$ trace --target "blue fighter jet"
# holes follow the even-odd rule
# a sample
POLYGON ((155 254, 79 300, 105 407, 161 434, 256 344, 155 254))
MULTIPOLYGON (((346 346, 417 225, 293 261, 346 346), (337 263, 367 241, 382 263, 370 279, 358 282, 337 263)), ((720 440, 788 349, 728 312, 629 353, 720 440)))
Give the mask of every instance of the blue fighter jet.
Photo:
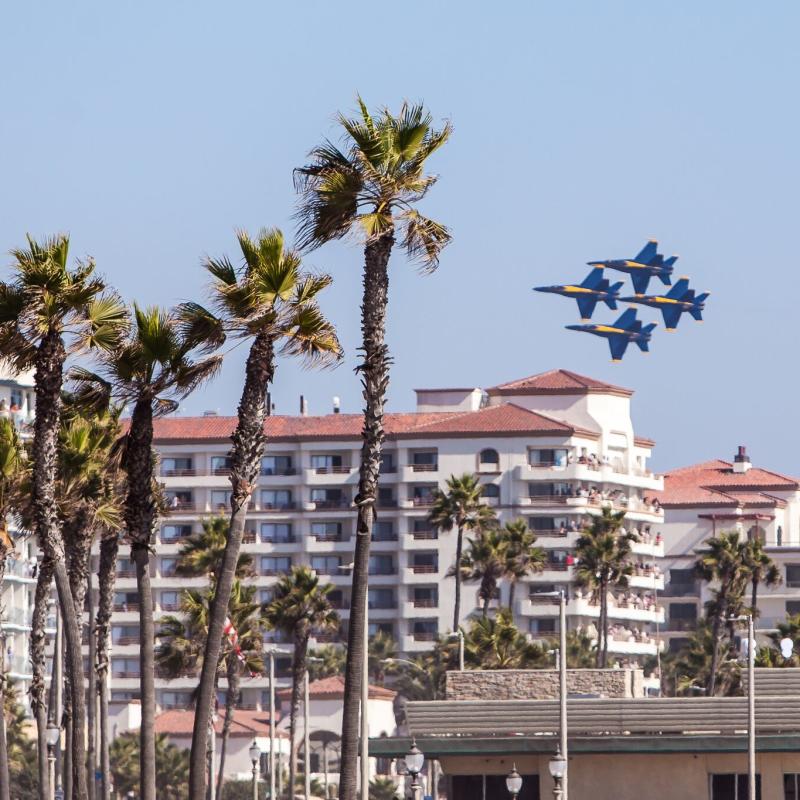
POLYGON ((667 285, 671 284, 671 276, 677 256, 664 259, 662 255, 657 253, 657 244, 656 240, 650 240, 640 252, 632 259, 621 259, 587 262, 592 267, 602 267, 630 274, 636 294, 646 294, 650 277, 659 277, 663 283, 667 285))
POLYGON ((619 299, 622 301, 649 306, 660 310, 663 316, 665 327, 667 331, 675 330, 683 313, 689 313, 695 320, 702 321, 702 312, 704 308, 704 303, 710 293, 706 292, 695 296, 695 290, 689 289, 689 279, 683 276, 671 289, 665 296, 636 294, 638 295, 619 299))
POLYGON ((574 298, 577 302, 580 314, 584 321, 590 320, 598 302, 603 301, 611 310, 616 310, 620 290, 625 282, 621 282, 611 285, 608 279, 603 278, 603 269, 598 267, 593 269, 580 285, 562 285, 535 287, 535 291, 558 294, 568 297, 574 298))
POLYGON ((634 341, 643 352, 649 352, 649 342, 652 331, 658 324, 654 323, 643 326, 641 321, 637 319, 637 313, 635 309, 628 309, 611 325, 596 324, 572 325, 565 326, 570 330, 585 332, 608 339, 613 362, 617 362, 621 360, 629 344, 634 341))

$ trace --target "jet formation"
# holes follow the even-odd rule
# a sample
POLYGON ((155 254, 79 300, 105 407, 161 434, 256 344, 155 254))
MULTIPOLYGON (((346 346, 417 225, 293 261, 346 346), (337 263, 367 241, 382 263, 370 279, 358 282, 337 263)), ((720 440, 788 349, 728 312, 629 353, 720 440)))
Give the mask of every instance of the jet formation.
POLYGON ((623 302, 660 310, 667 331, 675 331, 683 314, 687 313, 700 322, 709 292, 698 293, 689 287, 689 279, 683 276, 672 286, 672 275, 677 256, 666 258, 658 252, 658 243, 651 239, 637 255, 629 259, 614 259, 587 262, 593 269, 582 283, 535 287, 535 291, 562 295, 576 300, 583 323, 590 324, 566 325, 567 329, 587 333, 607 339, 613 362, 621 361, 630 343, 635 343, 642 352, 648 352, 652 332, 658 323, 645 324, 638 319, 636 308, 627 309, 613 324, 589 323, 598 303, 604 303, 612 310, 617 310, 617 302, 623 302), (603 274, 606 269, 630 275, 634 291, 633 295, 623 297, 620 293, 625 281, 612 284, 603 274), (651 278, 657 278, 671 289, 664 295, 647 294, 651 278))

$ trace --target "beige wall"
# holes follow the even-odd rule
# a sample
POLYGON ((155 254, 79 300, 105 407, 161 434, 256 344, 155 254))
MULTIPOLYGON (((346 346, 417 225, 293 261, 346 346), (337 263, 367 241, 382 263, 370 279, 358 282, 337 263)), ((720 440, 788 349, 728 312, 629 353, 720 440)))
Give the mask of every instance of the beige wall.
MULTIPOLYGON (((737 754, 681 754, 659 755, 648 754, 578 755, 570 758, 570 793, 577 800, 640 800, 651 797, 660 800, 704 800, 709 797, 709 774, 733 772, 747 773, 747 758, 745 753, 737 754)), ((444 774, 508 774, 514 761, 520 774, 539 774, 541 800, 552 798, 553 784, 548 769, 549 756, 534 756, 482 758, 458 756, 442 758, 444 774)), ((757 756, 757 769, 762 777, 762 800, 783 800, 783 773, 800 771, 800 753, 768 753, 757 756)))

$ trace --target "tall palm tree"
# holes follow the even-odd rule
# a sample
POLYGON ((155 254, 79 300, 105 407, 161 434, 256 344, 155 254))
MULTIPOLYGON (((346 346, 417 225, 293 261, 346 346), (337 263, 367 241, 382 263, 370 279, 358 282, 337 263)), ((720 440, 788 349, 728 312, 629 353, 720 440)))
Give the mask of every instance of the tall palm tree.
POLYGON ((751 594, 750 610, 756 619, 760 614, 757 603, 759 585, 763 584, 768 587, 778 586, 782 581, 780 569, 767 553, 761 540, 756 537, 752 537, 747 540, 743 555, 745 565, 750 574, 751 594))
POLYGON ((706 549, 700 555, 695 564, 695 572, 700 579, 717 584, 713 601, 707 605, 711 622, 711 639, 713 644, 710 665, 707 678, 707 695, 713 696, 717 688, 717 674, 720 656, 720 642, 723 625, 742 598, 749 578, 749 571, 746 565, 746 555, 747 543, 741 540, 737 530, 722 533, 705 541, 706 549))
POLYGON ((546 552, 541 548, 535 545, 537 538, 524 519, 520 519, 505 523, 503 534, 506 541, 505 553, 506 557, 505 577, 509 580, 509 591, 508 606, 513 613, 515 591, 517 582, 531 574, 543 571, 547 558, 546 552))
POLYGON ((308 668, 310 681, 316 681, 324 678, 343 675, 346 657, 346 649, 340 645, 334 644, 325 644, 310 650, 308 660, 309 664, 308 668))
MULTIPOLYGON (((0 417, 0 583, 2 583, 7 559, 14 549, 14 544, 8 531, 8 521, 10 516, 19 510, 22 499, 20 493, 27 478, 27 460, 12 420, 0 417)), ((10 800, 9 754, 6 732, 5 715, 0 712, 0 800, 10 800)), ((4 669, 0 675, 0 710, 6 707, 5 693, 6 677, 4 669)))
POLYGON ((567 651, 567 667, 573 669, 578 669, 591 668, 596 666, 597 660, 596 652, 598 647, 590 635, 582 629, 567 631, 566 653, 567 651))
POLYGON ((525 636, 515 625, 509 609, 501 608, 493 617, 481 616, 471 619, 465 637, 465 658, 478 669, 511 669, 543 667, 547 665, 548 659, 546 648, 537 643, 531 642, 525 636))
POLYGON ((460 476, 453 475, 448 478, 444 490, 437 489, 434 496, 434 502, 429 515, 429 522, 439 531, 448 532, 455 528, 457 532, 455 568, 450 572, 455 578, 455 595, 452 631, 457 631, 460 623, 462 572, 458 567, 462 561, 464 533, 486 526, 495 519, 494 510, 482 502, 482 486, 475 474, 465 473, 460 476))
MULTIPOLYGON (((499 528, 489 528, 479 531, 475 537, 468 539, 468 546, 462 557, 460 573, 463 580, 479 582, 478 596, 482 603, 482 616, 487 618, 490 601, 498 595, 498 583, 505 576, 507 567, 507 540, 499 528)), ((448 575, 453 573, 455 566, 448 571, 448 575)))
POLYGON ((111 395, 133 408, 125 444, 124 465, 127 476, 127 492, 124 514, 127 536, 136 570, 137 589, 139 594, 141 711, 141 800, 155 800, 155 748, 154 626, 150 557, 158 511, 154 474, 153 418, 176 410, 178 402, 215 374, 221 363, 221 356, 209 354, 217 347, 218 339, 199 332, 184 332, 176 313, 156 308, 143 309, 135 305, 133 311, 134 324, 130 333, 115 351, 101 358, 99 375, 84 369, 73 370, 73 376, 84 404, 94 400, 105 408, 111 395))
MULTIPOLYGON (((64 365, 67 357, 91 349, 109 351, 116 347, 127 320, 126 310, 116 296, 107 292, 104 281, 94 274, 94 261, 78 262, 74 268, 68 266, 69 237, 60 235, 39 242, 28 235, 28 247, 12 251, 14 262, 12 280, 0 283, 0 355, 15 369, 22 371, 34 368, 36 409, 32 450, 32 476, 31 499, 34 531, 45 560, 51 562, 64 624, 67 660, 73 674, 80 675, 82 663, 79 629, 64 558, 64 544, 59 527, 56 494, 56 459, 64 365)), ((74 711, 74 764, 83 765, 85 758, 85 715, 84 686, 73 680, 71 688, 74 711)), ((85 800, 88 791, 83 767, 76 769, 75 799, 85 800)), ((31 638, 31 658, 41 659, 42 653, 38 644, 43 633, 37 631, 31 638)), ((46 798, 49 787, 46 769, 40 769, 40 793, 46 798)), ((40 614, 36 619, 37 625, 45 619, 40 614)))
POLYGON ((603 507, 602 514, 593 517, 590 526, 582 532, 576 543, 576 584, 591 589, 595 600, 599 601, 599 638, 597 654, 597 666, 604 669, 607 665, 608 653, 608 594, 613 588, 626 586, 633 569, 629 560, 631 551, 631 535, 625 532, 623 526, 625 512, 615 512, 603 507))
POLYGON ((432 118, 421 105, 403 104, 397 117, 385 109, 373 116, 359 97, 359 115, 355 118, 338 115, 344 138, 343 150, 328 141, 310 151, 309 163, 295 171, 296 184, 302 195, 299 210, 299 240, 302 248, 314 248, 333 240, 354 236, 364 243, 363 293, 361 306, 363 359, 358 368, 362 378, 364 405, 363 439, 356 504, 358 509, 343 708, 340 789, 341 800, 356 800, 360 689, 366 645, 363 627, 366 612, 370 546, 384 433, 383 416, 389 377, 389 356, 385 338, 388 297, 388 264, 398 231, 401 235, 401 247, 427 271, 436 269, 441 251, 451 239, 445 226, 422 215, 416 207, 434 184, 437 177, 425 174, 426 160, 448 140, 452 129, 448 122, 439 130, 433 129, 432 118))
POLYGON ((291 637, 294 644, 290 714, 290 775, 289 786, 296 787, 298 745, 296 734, 301 690, 307 665, 308 643, 312 633, 336 629, 340 620, 332 606, 328 596, 334 587, 330 584, 321 584, 316 573, 305 566, 294 566, 289 574, 282 576, 274 587, 273 600, 263 608, 263 618, 269 628, 281 631, 291 637))
POLYGON ((333 363, 341 357, 341 349, 334 328, 322 314, 317 303, 318 296, 331 282, 330 276, 312 274, 303 270, 299 254, 285 247, 283 233, 277 229, 261 230, 255 240, 242 230, 237 235, 242 258, 240 266, 234 266, 227 257, 206 260, 205 266, 212 278, 212 297, 216 314, 197 304, 187 303, 180 308, 185 330, 221 341, 228 335, 250 342, 244 384, 239 404, 237 426, 232 438, 230 479, 232 487, 230 525, 213 605, 193 729, 191 769, 191 795, 204 796, 205 766, 202 756, 214 689, 214 665, 218 660, 227 608, 244 530, 249 499, 256 485, 265 444, 264 423, 268 390, 274 379, 276 355, 301 356, 308 365, 333 363))

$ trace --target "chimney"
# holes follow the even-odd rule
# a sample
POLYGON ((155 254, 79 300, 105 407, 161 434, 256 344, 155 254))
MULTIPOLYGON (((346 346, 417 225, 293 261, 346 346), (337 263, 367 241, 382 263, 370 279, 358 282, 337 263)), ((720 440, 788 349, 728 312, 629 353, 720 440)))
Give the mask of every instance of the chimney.
POLYGON ((733 472, 737 474, 744 474, 748 472, 752 465, 749 456, 747 455, 745 446, 739 446, 737 454, 735 455, 733 467, 733 472))
POLYGON ((308 405, 304 395, 300 395, 300 416, 308 416, 308 405))
POLYGON ((339 396, 333 396, 333 414, 340 414, 340 406, 341 402, 339 396))
POLYGON ((268 390, 265 397, 265 412, 268 417, 272 414, 273 406, 271 398, 271 394, 268 390))

